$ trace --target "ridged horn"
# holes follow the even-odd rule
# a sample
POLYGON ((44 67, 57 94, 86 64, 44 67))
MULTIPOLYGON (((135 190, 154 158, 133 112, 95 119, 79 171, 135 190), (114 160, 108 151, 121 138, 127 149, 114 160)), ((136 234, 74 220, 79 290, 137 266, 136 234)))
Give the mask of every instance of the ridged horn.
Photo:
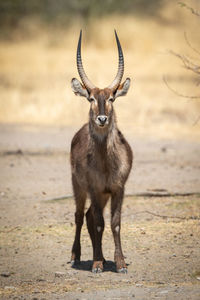
POLYGON ((89 92, 90 91, 92 91, 90 90, 96 87, 91 83, 86 74, 83 67, 81 55, 81 47, 82 35, 82 31, 81 29, 80 33, 77 49, 77 67, 79 75, 82 81, 82 82, 89 92))
POLYGON ((119 39, 117 35, 116 29, 114 32, 115 32, 115 36, 117 44, 118 49, 119 61, 117 74, 115 78, 112 83, 108 86, 108 88, 113 90, 114 92, 117 89, 121 82, 124 72, 124 60, 123 53, 119 39))

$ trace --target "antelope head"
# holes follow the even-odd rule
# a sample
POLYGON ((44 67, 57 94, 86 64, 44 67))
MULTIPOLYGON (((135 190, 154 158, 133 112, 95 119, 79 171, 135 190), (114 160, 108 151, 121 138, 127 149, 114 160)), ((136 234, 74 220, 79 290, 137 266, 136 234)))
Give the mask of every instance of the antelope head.
POLYGON ((107 87, 103 89, 97 88, 88 78, 84 70, 82 62, 81 54, 81 50, 82 30, 80 33, 77 50, 77 66, 78 72, 82 82, 81 82, 75 78, 72 79, 71 84, 73 92, 77 95, 85 97, 91 103, 90 112, 90 119, 93 123, 93 124, 99 128, 106 127, 110 124, 113 114, 113 103, 117 97, 123 96, 127 94, 130 84, 130 78, 127 78, 122 84, 121 81, 123 76, 124 70, 124 61, 122 49, 116 31, 115 32, 115 36, 117 44, 118 49, 119 61, 117 74, 115 78, 111 84, 107 87))

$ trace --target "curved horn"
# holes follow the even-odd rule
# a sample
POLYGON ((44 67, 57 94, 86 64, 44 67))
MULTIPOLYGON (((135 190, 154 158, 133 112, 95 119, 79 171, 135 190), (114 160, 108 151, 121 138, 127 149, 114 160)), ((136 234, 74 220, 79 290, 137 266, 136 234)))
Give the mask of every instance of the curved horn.
POLYGON ((80 33, 77 49, 77 67, 79 75, 84 85, 87 89, 88 91, 92 91, 90 90, 96 87, 91 83, 86 75, 84 70, 83 68, 81 56, 81 45, 82 35, 82 31, 81 29, 80 33))
POLYGON ((108 87, 109 88, 113 90, 116 90, 120 84, 123 76, 124 70, 124 60, 123 53, 120 43, 119 38, 118 38, 116 30, 113 32, 115 32, 115 36, 117 44, 119 57, 118 71, 116 76, 114 80, 108 87))

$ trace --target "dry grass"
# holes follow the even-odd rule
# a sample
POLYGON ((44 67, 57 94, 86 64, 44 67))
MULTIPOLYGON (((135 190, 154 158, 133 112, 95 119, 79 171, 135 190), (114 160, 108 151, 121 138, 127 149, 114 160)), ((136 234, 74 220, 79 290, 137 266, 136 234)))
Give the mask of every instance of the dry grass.
MULTIPOLYGON (((180 288, 179 299, 185 299, 182 295, 184 286, 188 286, 193 289, 193 295, 198 287, 199 267, 199 220, 162 219, 148 214, 137 214, 143 210, 144 206, 152 211, 158 211, 162 214, 192 216, 193 210, 188 206, 186 212, 184 207, 178 207, 182 202, 190 204, 192 201, 194 210, 198 211, 198 197, 168 197, 164 198, 152 197, 150 202, 147 198, 135 197, 124 198, 124 204, 122 218, 122 242, 128 268, 128 274, 119 278, 120 275, 113 272, 115 268, 113 263, 114 245, 110 224, 110 210, 106 206, 105 215, 105 230, 103 238, 103 251, 108 262, 105 271, 101 274, 95 275, 90 272, 91 268, 92 248, 85 222, 82 231, 81 239, 82 251, 82 262, 78 269, 72 269, 70 264, 66 263, 70 255, 75 229, 71 212, 74 208, 74 199, 66 199, 62 202, 58 201, 43 203, 42 210, 47 216, 40 225, 36 222, 33 226, 28 223, 17 227, 0 226, 1 250, 2 255, 1 260, 2 269, 12 273, 8 278, 1 277, 0 294, 3 299, 12 298, 21 296, 25 299, 33 299, 35 293, 40 300, 42 296, 48 299, 55 299, 55 294, 50 298, 51 293, 58 293, 61 299, 65 299, 62 293, 71 291, 75 293, 81 291, 85 293, 94 291, 118 289, 119 296, 122 288, 126 288, 140 284, 142 289, 153 287, 168 289, 172 285, 180 288), (66 208, 66 213, 59 218, 59 222, 52 222, 50 215, 52 210, 63 211, 63 204, 66 208), (61 277, 55 277, 55 273, 62 271, 61 277), (172 208, 173 203, 178 205, 172 208)), ((155 299, 148 289, 148 297, 138 299, 155 299)), ((74 293, 71 299, 77 299, 78 295, 74 293)), ((34 208, 31 215, 38 214, 34 208)), ((84 294, 85 300, 89 298, 84 294)), ((175 299, 172 295, 169 299, 175 299)), ((193 297, 187 299, 198 299, 193 297)))
MULTIPOLYGON (((180 60, 167 53, 170 49, 177 52, 190 54, 191 52, 184 39, 184 31, 186 31, 191 42, 196 48, 200 49, 199 33, 196 29, 199 25, 200 19, 180 7, 172 1, 168 1, 162 13, 163 22, 153 19, 141 19, 133 17, 124 17, 114 16, 100 20, 92 21, 92 26, 83 28, 84 32, 83 41, 83 55, 84 65, 88 75, 96 85, 103 87, 109 84, 115 76, 117 65, 117 52, 112 29, 117 28, 124 51, 126 67, 124 76, 131 77, 132 85, 127 97, 117 99, 115 106, 117 111, 119 126, 135 134, 155 135, 165 137, 189 137, 195 139, 199 137, 200 121, 196 122, 200 114, 200 100, 192 100, 179 97, 168 89, 162 79, 164 74, 170 78, 170 85, 183 94, 192 95, 200 95, 199 86, 194 85, 192 74, 182 68, 180 60)), ((79 126, 87 120, 89 105, 85 99, 76 97, 72 93, 70 85, 71 78, 77 75, 75 60, 75 54, 80 25, 79 23, 64 31, 51 32, 42 29, 37 32, 37 37, 28 39, 18 39, 14 42, 0 41, 0 122, 68 126, 79 126)))

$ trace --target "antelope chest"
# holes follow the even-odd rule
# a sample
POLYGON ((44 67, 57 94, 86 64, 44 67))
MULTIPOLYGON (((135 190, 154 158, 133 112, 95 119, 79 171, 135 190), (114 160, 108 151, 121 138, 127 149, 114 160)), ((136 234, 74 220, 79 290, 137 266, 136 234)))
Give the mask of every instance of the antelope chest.
POLYGON ((120 151, 112 152, 108 154, 103 156, 96 154, 94 157, 92 154, 88 156, 88 170, 90 170, 88 176, 88 184, 96 189, 103 191, 110 191, 124 184, 126 179, 129 172, 128 162, 126 150, 122 148, 120 151))

